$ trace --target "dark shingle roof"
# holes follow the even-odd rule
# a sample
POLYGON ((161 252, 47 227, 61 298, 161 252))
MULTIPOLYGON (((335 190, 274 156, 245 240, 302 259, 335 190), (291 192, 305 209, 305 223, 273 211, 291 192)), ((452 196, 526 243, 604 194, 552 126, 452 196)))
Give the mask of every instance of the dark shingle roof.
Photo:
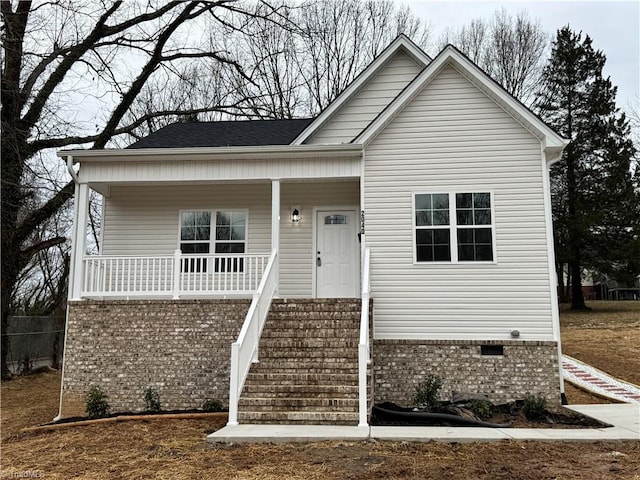
POLYGON ((127 147, 132 149, 143 148, 215 147, 234 146, 289 145, 309 124, 314 119, 289 119, 285 120, 259 120, 237 121, 203 122, 184 122, 171 124, 143 138, 127 147))

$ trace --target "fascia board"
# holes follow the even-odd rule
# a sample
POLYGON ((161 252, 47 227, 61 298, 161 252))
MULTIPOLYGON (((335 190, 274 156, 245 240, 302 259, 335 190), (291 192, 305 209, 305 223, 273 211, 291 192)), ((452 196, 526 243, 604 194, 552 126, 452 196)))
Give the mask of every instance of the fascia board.
POLYGON ((323 126, 327 123, 332 116, 344 105, 353 98, 358 91, 397 53, 404 50, 411 58, 423 67, 427 66, 432 60, 431 58, 409 39, 404 35, 400 35, 397 39, 388 46, 340 95, 307 126, 291 143, 291 145, 300 145, 307 140, 323 126))
POLYGON ((61 158, 73 157, 73 162, 110 161, 158 161, 229 160, 281 158, 317 158, 337 156, 348 157, 359 157, 362 153, 362 145, 352 144, 341 144, 337 145, 309 145, 293 146, 289 145, 267 146, 232 147, 171 148, 123 149, 81 150, 61 150, 57 154, 61 158))
POLYGON ((560 136, 483 72, 472 62, 461 54, 453 47, 447 46, 414 80, 359 136, 354 139, 354 143, 367 144, 433 79, 444 66, 450 64, 464 75, 517 120, 526 122, 526 128, 539 138, 544 139, 546 146, 564 148, 568 141, 560 136))

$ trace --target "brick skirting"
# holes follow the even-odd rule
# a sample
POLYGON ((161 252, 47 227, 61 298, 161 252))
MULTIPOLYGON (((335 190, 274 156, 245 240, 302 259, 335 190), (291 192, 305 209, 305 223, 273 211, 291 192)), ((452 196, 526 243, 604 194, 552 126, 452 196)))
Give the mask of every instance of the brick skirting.
MULTIPOLYGON (((114 300, 110 301, 78 301, 69 303, 62 394, 62 417, 85 415, 85 395, 93 384, 103 389, 114 412, 145 410, 143 392, 149 386, 158 391, 163 410, 200 408, 205 398, 217 399, 227 406, 229 390, 230 347, 237 337, 249 306, 249 300, 114 300)), ((375 340, 372 345, 373 361, 373 392, 375 402, 390 401, 405 405, 411 405, 415 389, 429 374, 436 374, 443 379, 442 400, 448 399, 452 390, 487 394, 496 403, 522 398, 527 393, 542 393, 552 407, 560 404, 557 347, 556 342, 532 342, 519 340, 491 341, 375 340), (503 347, 502 355, 481 355, 482 346, 503 347)), ((295 309, 298 316, 312 315, 316 305, 311 301, 299 306, 296 301, 295 309)))
POLYGON ((85 415, 85 396, 92 385, 99 386, 107 395, 112 412, 144 411, 143 391, 149 386, 159 392, 162 410, 201 408, 204 399, 217 399, 227 406, 229 390, 230 346, 236 340, 250 304, 248 300, 116 300, 112 301, 80 301, 69 303, 62 392, 62 417, 85 415))
POLYGON ((520 399, 527 393, 545 395, 550 407, 560 406, 560 393, 557 343, 548 341, 497 341, 375 340, 373 347, 374 402, 390 401, 402 405, 412 405, 416 387, 430 374, 438 375, 442 380, 441 400, 449 400, 452 391, 486 394, 495 404, 520 399), (503 346, 503 355, 481 355, 482 345, 491 346, 503 346))

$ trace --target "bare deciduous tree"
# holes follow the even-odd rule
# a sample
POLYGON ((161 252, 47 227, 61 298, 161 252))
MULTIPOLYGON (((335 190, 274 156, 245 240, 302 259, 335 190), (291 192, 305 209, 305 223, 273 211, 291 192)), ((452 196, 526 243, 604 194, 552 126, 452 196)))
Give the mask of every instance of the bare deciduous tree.
MULTIPOLYGON (((73 182, 58 185, 49 192, 37 191, 29 176, 30 163, 38 155, 49 150, 80 144, 102 149, 115 138, 168 113, 152 109, 136 117, 128 115, 132 106, 150 83, 163 72, 179 72, 186 62, 202 62, 225 65, 242 75, 242 69, 226 51, 214 48, 205 48, 190 39, 188 27, 192 25, 202 30, 205 20, 223 28, 225 14, 243 15, 240 4, 227 0, 122 2, 80 2, 67 0, 57 2, 1 1, 3 58, 1 88, 2 223, 1 227, 2 267, 2 377, 8 374, 6 363, 7 340, 6 331, 9 309, 20 282, 21 274, 45 252, 66 242, 64 233, 46 227, 73 195, 73 182), (101 112, 98 116, 88 115, 86 111, 101 112)), ((178 115, 194 111, 212 111, 211 105, 190 106, 170 112, 178 115)))
POLYGON ((264 20, 263 7, 258 4, 254 21, 247 24, 236 44, 236 56, 246 68, 247 78, 238 78, 236 82, 241 98, 252 98, 253 115, 263 118, 287 118, 316 115, 341 93, 370 62, 399 34, 403 33, 424 48, 429 38, 429 28, 406 7, 400 9, 391 1, 375 1, 347 0, 340 2, 321 0, 301 5, 285 0, 280 6, 281 22, 291 26, 287 30, 264 20))
POLYGON ((530 20, 525 12, 520 12, 514 17, 502 9, 495 12, 491 20, 475 19, 457 31, 447 31, 440 40, 441 48, 449 42, 458 48, 503 86, 507 91, 526 104, 530 103, 539 83, 549 43, 548 37, 538 22, 530 20))

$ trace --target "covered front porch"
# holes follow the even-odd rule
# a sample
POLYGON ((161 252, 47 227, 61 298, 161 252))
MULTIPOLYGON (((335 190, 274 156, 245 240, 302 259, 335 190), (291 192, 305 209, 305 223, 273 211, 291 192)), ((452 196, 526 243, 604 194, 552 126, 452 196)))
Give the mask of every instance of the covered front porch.
POLYGON ((271 256, 277 251, 274 266, 278 286, 276 295, 289 298, 353 297, 358 295, 360 262, 362 256, 360 152, 351 146, 344 152, 314 152, 310 158, 306 149, 296 155, 288 151, 275 158, 267 153, 253 153, 262 160, 232 151, 223 160, 218 149, 203 157, 193 153, 156 154, 145 163, 129 161, 126 151, 76 154, 67 158, 71 166, 80 159, 81 167, 77 177, 70 290, 70 299, 145 298, 214 298, 251 295, 256 291, 271 256), (99 239, 91 254, 87 254, 87 233, 90 190, 99 193, 103 200, 99 239))
MULTIPOLYGON (((325 151, 317 147, 290 147, 277 153, 257 149, 249 154, 246 149, 218 148, 200 152, 149 152, 147 161, 140 161, 141 151, 136 151, 136 161, 131 161, 127 151, 73 152, 67 160, 71 170, 75 159, 82 164, 77 177, 74 217, 74 238, 69 299, 77 306, 87 301, 133 303, 150 300, 155 313, 167 301, 185 302, 207 299, 248 298, 251 302, 235 341, 231 343, 230 362, 219 367, 229 369, 229 423, 237 423, 239 402, 248 373, 258 359, 260 338, 274 298, 364 298, 363 256, 365 251, 361 228, 361 156, 359 147, 348 146, 325 151), (104 197, 98 254, 86 254, 89 196, 91 189, 104 197)), ((357 332, 353 350, 357 350, 358 397, 364 398, 359 423, 366 423, 366 369, 369 362, 369 308, 364 306, 359 349, 357 332)), ((103 308, 99 302, 89 308, 103 308)))
MULTIPOLYGON (((361 247, 359 185, 357 180, 314 179, 307 181, 270 181, 198 184, 192 185, 113 185, 103 199, 103 214, 98 254, 74 255, 78 262, 72 280, 72 299, 168 299, 249 297, 256 292, 271 257, 277 285, 276 296, 284 298, 320 298, 357 297, 359 292, 361 247)), ((77 246, 84 238, 85 226, 79 224, 77 246)))

